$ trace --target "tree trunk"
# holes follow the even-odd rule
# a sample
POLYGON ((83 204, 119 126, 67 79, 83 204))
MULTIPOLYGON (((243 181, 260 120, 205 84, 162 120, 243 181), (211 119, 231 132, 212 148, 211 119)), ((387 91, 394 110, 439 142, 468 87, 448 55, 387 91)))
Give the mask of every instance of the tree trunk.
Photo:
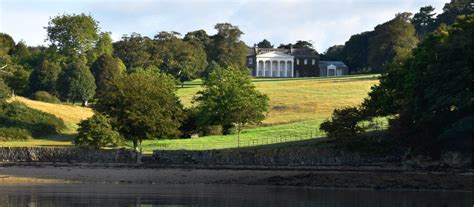
POLYGON ((137 153, 137 164, 140 164, 141 163, 142 151, 142 140, 140 140, 138 141, 139 145, 138 147, 139 149, 137 153))
POLYGON ((240 140, 241 126, 239 123, 237 128, 238 132, 238 141, 237 139, 238 143, 238 147, 240 147, 240 140))

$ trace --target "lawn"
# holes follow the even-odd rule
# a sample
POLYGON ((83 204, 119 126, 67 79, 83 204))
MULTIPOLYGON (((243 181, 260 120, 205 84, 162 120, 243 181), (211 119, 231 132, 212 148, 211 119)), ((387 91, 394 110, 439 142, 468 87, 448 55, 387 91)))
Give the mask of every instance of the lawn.
MULTIPOLYGON (((323 135, 317 130, 320 123, 329 117, 334 109, 346 106, 353 106, 359 104, 367 95, 371 86, 378 83, 377 75, 358 75, 330 78, 286 78, 254 79, 253 81, 258 90, 268 95, 270 99, 270 110, 262 124, 258 126, 249 126, 241 133, 240 146, 256 144, 256 145, 302 139, 323 135)), ((93 114, 90 109, 71 105, 55 104, 44 103, 17 97, 17 100, 24 102, 30 107, 51 113, 64 119, 70 130, 63 135, 32 140, 27 142, 8 143, 0 143, 0 146, 23 146, 70 145, 71 135, 80 120, 87 118, 93 114)), ((236 147, 238 143, 236 134, 226 136, 211 136, 188 139, 177 139, 147 140, 143 142, 144 152, 150 152, 155 149, 212 149, 236 147)), ((183 88, 179 87, 177 93, 185 107, 192 107, 192 100, 196 93, 201 90, 202 80, 196 80, 185 84, 183 88)))

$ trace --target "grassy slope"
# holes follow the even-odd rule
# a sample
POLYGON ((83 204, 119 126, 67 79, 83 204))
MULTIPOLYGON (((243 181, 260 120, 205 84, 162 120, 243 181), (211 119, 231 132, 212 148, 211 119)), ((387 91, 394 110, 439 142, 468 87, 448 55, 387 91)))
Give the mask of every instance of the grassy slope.
MULTIPOLYGON (((318 133, 317 129, 322 121, 330 117, 333 109, 346 106, 351 106, 359 104, 366 96, 371 86, 378 83, 377 76, 371 75, 356 76, 335 78, 306 78, 284 79, 254 79, 257 89, 270 96, 270 111, 262 126, 257 127, 251 126, 244 131, 241 136, 241 141, 243 144, 250 143, 254 140, 268 139, 268 143, 278 142, 281 137, 308 137, 312 134, 318 133)), ((229 136, 211 136, 191 139, 169 140, 149 140, 143 142, 145 152, 149 152, 156 148, 173 149, 207 149, 233 147, 237 146, 237 138, 234 134, 229 136)), ((192 98, 200 88, 200 80, 192 82, 182 89, 178 90, 178 94, 181 98, 184 106, 190 106, 192 98)))
POLYGON ((0 146, 66 146, 71 145, 71 141, 75 132, 76 134, 77 125, 80 121, 89 117, 93 115, 93 111, 89 108, 86 108, 78 106, 62 104, 55 104, 36 101, 21 97, 17 96, 11 100, 19 101, 24 103, 28 106, 35 109, 50 113, 64 120, 67 127, 67 129, 58 135, 53 135, 46 137, 41 137, 34 139, 26 141, 16 141, 0 142, 0 146))
MULTIPOLYGON (((375 75, 359 75, 334 78, 303 78, 281 79, 253 79, 257 89, 264 93, 269 95, 271 109, 262 126, 250 126, 241 134, 241 140, 244 145, 256 139, 273 138, 267 141, 271 143, 290 137, 309 137, 318 128, 319 123, 330 116, 334 108, 359 104, 369 91, 371 86, 378 82, 375 75)), ((43 139, 37 139, 26 142, 8 143, 9 146, 70 145, 70 136, 79 121, 88 117, 93 113, 90 109, 76 106, 44 103, 17 97, 17 100, 24 102, 29 106, 55 115, 65 120, 70 129, 65 135, 43 139)), ((190 139, 168 140, 150 140, 144 141, 143 145, 145 152, 150 152, 156 148, 177 149, 183 148, 190 149, 205 149, 231 147, 236 146, 238 138, 234 135, 228 136, 212 136, 190 139)), ((196 92, 200 90, 202 82, 197 80, 187 84, 177 92, 185 106, 191 106, 191 101, 196 92)), ((4 147, 7 143, 0 143, 4 147)))

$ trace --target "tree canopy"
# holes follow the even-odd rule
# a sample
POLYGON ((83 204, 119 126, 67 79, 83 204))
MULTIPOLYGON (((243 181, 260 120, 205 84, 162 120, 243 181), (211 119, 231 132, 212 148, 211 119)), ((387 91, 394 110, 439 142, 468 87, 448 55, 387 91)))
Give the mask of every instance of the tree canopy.
POLYGON ((90 69, 94 77, 97 88, 97 94, 101 94, 106 91, 107 88, 112 84, 113 80, 124 73, 124 68, 121 67, 121 60, 113 57, 109 54, 103 54, 91 65, 90 69))
POLYGON ((273 48, 274 46, 266 39, 263 40, 256 45, 260 48, 273 48))
POLYGON ((242 127, 247 124, 256 124, 262 121, 265 117, 265 113, 268 109, 268 97, 256 90, 252 82, 249 74, 241 69, 233 67, 226 68, 228 69, 217 68, 209 74, 209 76, 204 82, 205 90, 198 92, 199 96, 195 98, 202 124, 207 125, 221 125, 223 129, 223 134, 228 134, 233 126, 237 125, 239 134, 242 127))
POLYGON ((245 67, 245 60, 247 53, 248 49, 244 42, 240 40, 241 35, 245 34, 237 27, 229 23, 220 23, 215 25, 215 29, 217 30, 217 34, 213 36, 213 43, 212 47, 209 52, 210 60, 216 62, 223 67, 235 66, 240 68, 245 67))
POLYGON ((180 133, 179 129, 183 116, 183 108, 178 98, 175 93, 175 83, 172 77, 166 74, 154 71, 144 70, 140 70, 127 75, 121 76, 114 80, 112 85, 107 89, 107 92, 102 95, 94 106, 95 110, 109 116, 114 127, 124 138, 133 142, 135 148, 140 147, 142 140, 147 139, 169 138, 178 137, 180 133))

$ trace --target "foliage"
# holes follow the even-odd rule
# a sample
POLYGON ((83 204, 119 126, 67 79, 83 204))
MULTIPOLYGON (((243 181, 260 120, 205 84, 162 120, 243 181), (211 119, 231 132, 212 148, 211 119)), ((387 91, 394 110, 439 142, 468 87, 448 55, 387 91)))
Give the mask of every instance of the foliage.
MULTIPOLYGON (((364 104, 367 110, 379 113, 398 114, 399 118, 393 122, 391 126, 408 145, 417 149, 437 154, 441 146, 438 137, 455 127, 458 132, 460 126, 467 126, 463 124, 454 124, 472 115, 472 93, 473 43, 474 15, 459 17, 458 21, 450 28, 440 27, 436 32, 429 34, 419 46, 413 52, 413 57, 409 59, 402 65, 393 69, 381 79, 380 85, 376 86, 364 104)), ((473 138, 470 137, 460 137, 464 140, 473 138)))
POLYGON ((320 125, 320 129, 326 132, 328 137, 332 137, 342 139, 347 138, 351 138, 365 131, 363 127, 358 124, 360 121, 364 120, 363 112, 362 112, 356 107, 347 107, 340 109, 335 109, 331 119, 324 122, 320 125))
POLYGON ((411 21, 411 22, 414 26, 418 37, 420 38, 418 39, 423 39, 428 32, 430 32, 431 28, 430 28, 435 21, 435 17, 434 19, 435 13, 432 12, 436 9, 435 8, 431 6, 424 6, 426 7, 421 7, 418 13, 415 13, 411 21))
POLYGON ((0 56, 7 55, 14 46, 15 46, 15 42, 11 36, 5 33, 0 33, 0 56))
POLYGON ((10 89, 5 83, 1 77, 0 79, 0 103, 4 101, 10 97, 11 93, 10 89))
POLYGON ((94 47, 99 38, 98 31, 99 30, 98 23, 92 16, 83 13, 78 15, 74 14, 65 14, 61 15, 51 18, 49 22, 47 27, 44 28, 47 30, 47 39, 51 42, 52 46, 57 47, 61 53, 68 57, 77 57, 85 54, 94 47))
POLYGON ((120 59, 112 57, 110 54, 103 54, 91 65, 90 70, 94 76, 96 87, 97 85, 96 92, 97 95, 102 94, 112 83, 114 79, 115 79, 123 73, 122 69, 120 65, 120 59))
POLYGON ((245 34, 237 27, 229 23, 220 23, 215 25, 215 29, 217 30, 217 34, 213 38, 213 44, 211 49, 209 52, 210 60, 217 62, 221 66, 226 68, 230 66, 233 66, 241 68, 245 67, 245 61, 247 53, 247 47, 244 42, 240 40, 241 35, 245 34))
POLYGON ((368 66, 369 41, 374 34, 372 30, 371 32, 365 32, 358 34, 352 35, 349 40, 345 43, 344 50, 343 54, 345 55, 344 61, 353 73, 358 73, 367 72, 368 66))
POLYGON ((372 69, 373 72, 382 72, 384 68, 393 63, 401 63, 411 54, 411 50, 416 47, 418 41, 415 35, 415 30, 413 25, 409 22, 411 13, 402 13, 401 14, 397 14, 395 18, 383 24, 377 26, 374 30, 374 34, 369 41, 368 60, 368 64, 372 69))
POLYGON ((198 92, 199 96, 195 98, 199 112, 200 122, 206 126, 220 124, 223 128, 223 134, 228 134, 231 127, 235 124, 238 126, 238 133, 245 124, 259 124, 265 117, 265 113, 268 109, 268 96, 264 95, 257 91, 251 81, 250 75, 238 68, 230 67, 226 69, 218 69, 212 72, 204 83, 205 90, 198 92))
POLYGON ((116 146, 121 143, 122 139, 119 133, 112 128, 111 122, 107 116, 97 113, 91 117, 86 120, 84 120, 79 123, 78 134, 74 139, 74 144, 78 146, 85 147, 90 147, 98 149, 102 147, 111 147, 116 146))
POLYGON ((256 45, 260 48, 273 48, 274 46, 266 39, 263 40, 256 45))
POLYGON ((74 62, 69 64, 62 73, 58 81, 61 88, 60 93, 64 99, 73 101, 82 100, 83 106, 87 106, 88 101, 95 95, 96 86, 95 82, 94 77, 87 66, 80 62, 74 62))
POLYGON ((98 40, 95 45, 92 49, 88 51, 87 57, 88 59, 88 63, 93 63, 99 56, 104 55, 112 55, 113 51, 113 45, 112 41, 111 34, 107 32, 100 32, 98 40))
POLYGON ((52 95, 45 91, 37 91, 31 95, 31 99, 44 102, 51 103, 60 103, 60 100, 56 97, 52 95))
POLYGON ((330 47, 329 47, 325 53, 320 55, 322 56, 319 58, 322 60, 326 60, 330 61, 335 60, 344 60, 344 45, 335 45, 330 47))
POLYGON ((147 70, 142 70, 115 79, 113 83, 99 99, 94 107, 99 113, 103 113, 109 116, 113 125, 124 138, 133 142, 135 149, 141 144, 142 140, 147 139, 170 138, 180 136, 179 128, 184 115, 183 110, 178 98, 175 94, 175 84, 173 78, 168 75, 162 73, 150 72, 147 70))
POLYGON ((443 13, 439 14, 436 18, 435 22, 432 23, 429 27, 431 31, 433 31, 437 29, 442 25, 452 25, 456 20, 458 16, 465 15, 472 15, 474 11, 472 8, 472 1, 470 0, 451 0, 451 2, 445 4, 443 8, 443 13))
POLYGON ((183 39, 185 41, 193 42, 201 44, 203 48, 207 51, 211 45, 212 41, 211 37, 206 33, 206 31, 201 29, 201 30, 194 31, 186 33, 186 34, 183 39))
POLYGON ((132 70, 139 67, 145 67, 149 60, 150 56, 149 49, 153 43, 151 39, 147 37, 143 37, 139 34, 133 32, 130 36, 124 35, 120 41, 113 43, 114 55, 120 58, 126 66, 128 71, 132 70))
POLYGON ((207 66, 206 54, 203 48, 200 44, 184 41, 170 34, 166 35, 162 32, 161 32, 153 48, 152 58, 158 67, 165 72, 170 74, 183 83, 183 82, 195 79, 207 66))
POLYGON ((29 140, 27 139, 31 138, 31 133, 27 130, 19 128, 9 127, 0 127, 0 141, 23 140, 21 141, 29 140))
POLYGON ((201 76, 203 79, 207 79, 210 73, 212 73, 214 71, 221 69, 221 66, 214 61, 212 61, 201 74, 201 76))
POLYGON ((0 127, 12 128, 16 128, 23 129, 28 131, 28 135, 30 134, 34 136, 40 136, 59 133, 62 130, 66 128, 63 121, 53 115, 30 108, 23 104, 18 102, 13 102, 11 103, 0 103, 0 127))
POLYGON ((30 89, 31 92, 40 91, 46 91, 52 94, 57 94, 57 89, 56 85, 59 76, 61 72, 61 68, 59 63, 45 59, 44 59, 40 65, 32 71, 32 73, 29 79, 30 89))

